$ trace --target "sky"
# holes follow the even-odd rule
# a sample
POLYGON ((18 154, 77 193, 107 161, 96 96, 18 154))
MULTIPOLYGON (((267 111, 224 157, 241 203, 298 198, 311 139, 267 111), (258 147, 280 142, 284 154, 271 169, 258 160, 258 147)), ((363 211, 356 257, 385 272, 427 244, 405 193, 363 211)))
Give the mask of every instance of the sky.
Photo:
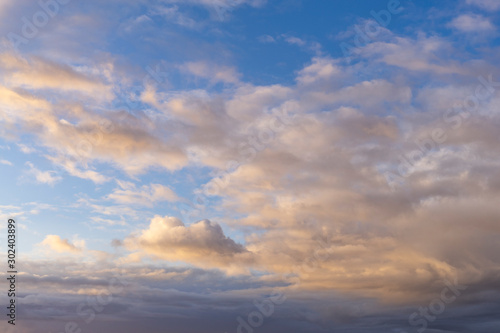
POLYGON ((0 331, 10 333, 165 333, 341 332, 358 333, 491 333, 500 329, 500 242, 500 147, 500 90, 500 0, 401 0, 39 0, 0 0, 0 234, 2 258, 0 304, 7 306, 7 220, 14 219, 17 224, 16 326, 9 324, 3 312, 0 331))

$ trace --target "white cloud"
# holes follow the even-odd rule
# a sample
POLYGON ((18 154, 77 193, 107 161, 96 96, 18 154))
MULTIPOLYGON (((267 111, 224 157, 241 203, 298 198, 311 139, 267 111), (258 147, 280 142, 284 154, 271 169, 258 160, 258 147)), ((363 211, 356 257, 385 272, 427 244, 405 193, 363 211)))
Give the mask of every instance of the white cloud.
MULTIPOLYGON (((296 72, 295 82, 256 85, 243 81, 235 68, 206 62, 186 62, 182 68, 187 74, 210 82, 237 83, 214 93, 203 89, 176 91, 161 86, 145 89, 140 109, 122 111, 104 103, 92 108, 92 90, 78 74, 93 71, 28 61, 37 77, 30 86, 30 73, 23 65, 7 67, 5 82, 25 87, 0 86, 0 121, 7 140, 30 137, 49 159, 73 175, 101 184, 123 171, 132 177, 153 167, 154 174, 133 178, 135 182, 146 179, 148 184, 122 181, 106 198, 119 205, 102 205, 102 198, 83 200, 82 210, 93 212, 92 222, 103 225, 140 225, 140 230, 126 238, 117 252, 131 250, 118 259, 120 268, 95 262, 97 257, 109 261, 110 254, 97 253, 88 266, 75 262, 26 262, 26 312, 44 318, 61 318, 64 311, 73 311, 86 294, 95 294, 110 281, 109 271, 126 271, 134 284, 109 307, 109 314, 136 319, 135 313, 161 316, 165 313, 188 320, 208 317, 208 307, 220 316, 223 309, 245 314, 233 305, 242 300, 231 295, 247 295, 250 306, 257 295, 269 295, 262 283, 273 283, 288 291, 294 288, 291 274, 300 278, 299 296, 275 314, 276 324, 283 314, 289 329, 292 317, 299 318, 303 328, 311 318, 322 325, 303 330, 313 332, 324 330, 328 322, 318 318, 334 318, 335 325, 354 320, 373 322, 373 313, 381 314, 383 301, 368 311, 365 300, 355 314, 331 303, 341 293, 354 294, 412 305, 435 298, 431 291, 444 280, 459 276, 460 283, 475 284, 474 290, 498 298, 486 288, 498 291, 498 255, 500 172, 498 89, 490 98, 481 101, 481 114, 456 115, 462 124, 455 129, 442 117, 455 103, 474 93, 478 75, 493 73, 498 82, 496 64, 479 55, 491 53, 485 45, 475 51, 470 64, 465 53, 458 54, 451 39, 420 35, 412 39, 384 33, 377 41, 359 49, 360 61, 348 66, 340 59, 317 57, 296 72), (224 175, 230 185, 221 188, 215 214, 221 224, 206 220, 188 225, 171 216, 156 216, 142 226, 150 212, 136 209, 135 204, 151 206, 155 203, 178 200, 170 188, 157 182, 162 172, 183 169, 181 177, 204 174, 206 169, 225 170, 227 161, 253 156, 224 175), (445 130, 448 139, 415 163, 417 171, 406 177, 404 187, 390 190, 380 169, 397 167, 400 157, 418 149, 418 141, 427 138, 437 128, 445 130), (89 96, 83 102, 73 96, 71 87, 59 88, 53 79, 44 87, 45 65, 65 84, 74 83, 89 96), (230 281, 218 269, 256 270, 230 281), (189 268, 155 262, 151 258, 190 263, 189 268), (115 125, 113 131, 103 131, 99 123, 106 118, 115 125), (77 148, 86 148, 84 157, 76 162, 77 148), (70 294, 81 294, 70 307, 70 294), (195 166, 188 152, 199 154, 195 166), (190 265, 211 269, 206 272, 190 265), (312 261, 315 267, 302 268, 312 261), (280 119, 272 118, 276 110, 280 119), (309 308, 320 308, 317 314, 309 308), (140 296, 140 312, 136 303, 140 296), (201 296, 192 291, 199 288, 201 296)), ((85 244, 51 234, 41 244, 59 253, 83 253, 85 244)), ((0 207, 2 220, 11 212, 37 213, 21 207, 0 207)), ((37 170, 45 183, 57 178, 53 173, 37 170)), ((124 58, 116 62, 132 72, 137 69, 124 58)), ((305 47, 305 41, 291 38, 287 41, 305 47)), ((92 192, 100 197, 109 184, 92 192)), ((465 304, 478 295, 464 295, 465 304)), ((132 73, 124 73, 123 80, 132 80, 132 73)), ((103 49, 82 44, 92 52, 103 49)), ((149 42, 152 35, 145 35, 141 42, 149 42)), ((126 320, 114 320, 127 326, 126 320)))
MULTIPOLYGON (((243 6, 247 5, 255 8, 264 6, 267 2, 267 0, 165 0, 164 3, 172 4, 185 5, 185 4, 202 6, 211 13, 213 19, 221 20, 225 20, 232 11, 243 6)), ((173 6, 166 8, 167 16, 176 23, 191 28, 199 28, 203 25, 191 18, 179 12, 177 6, 173 6)))
POLYGON ((26 154, 29 154, 34 152, 37 151, 33 148, 24 144, 17 144, 18 148, 19 146, 20 151, 26 154))
POLYGON ((300 70, 297 77, 297 81, 302 84, 311 84, 315 82, 322 82, 334 79, 335 77, 339 77, 342 73, 342 69, 338 66, 335 60, 322 57, 314 57, 311 64, 300 70))
POLYGON ((153 20, 147 15, 141 15, 137 17, 129 20, 123 23, 123 30, 128 33, 129 33, 140 27, 149 23, 153 22, 153 20))
POLYGON ((167 216, 163 217, 157 215, 152 219, 148 229, 142 230, 139 234, 133 235, 125 239, 124 243, 130 250, 139 250, 166 260, 175 261, 183 261, 196 264, 201 266, 214 265, 221 267, 227 267, 242 260, 250 260, 250 255, 246 249, 241 245, 236 243, 230 238, 225 236, 223 231, 219 224, 206 220, 200 221, 189 226, 185 226, 182 221, 174 217, 167 216))
POLYGON ((258 37, 258 40, 263 43, 274 43, 276 40, 272 36, 268 35, 263 35, 258 37))
POLYGON ((495 30, 494 25, 486 18, 480 15, 470 14, 464 14, 454 19, 449 25, 461 31, 468 32, 482 32, 495 30))
POLYGON ((2 159, 1 161, 0 159, 0 164, 11 166, 13 166, 12 162, 11 162, 7 160, 2 159))
POLYGON ((183 27, 191 29, 198 29, 202 28, 203 24, 186 15, 179 11, 179 7, 174 5, 169 7, 165 6, 159 6, 150 12, 153 15, 160 15, 164 17, 169 23, 174 23, 183 27))
MULTIPOLYGON (((399 155, 412 150, 420 134, 430 133, 448 106, 470 88, 467 74, 475 83, 477 72, 466 63, 446 57, 454 51, 453 44, 443 38, 420 35, 416 38, 395 37, 370 44, 359 50, 361 58, 373 64, 377 71, 358 73, 364 62, 347 67, 342 61, 325 57, 316 57, 296 74, 296 84, 258 86, 240 81, 236 69, 207 62, 188 62, 181 68, 188 74, 216 82, 239 83, 219 95, 202 89, 181 91, 149 87, 140 95, 148 107, 133 113, 104 107, 98 112, 69 97, 60 101, 8 87, 0 87, 0 115, 9 128, 35 136, 37 147, 45 147, 50 160, 74 175, 101 183, 112 178, 106 172, 122 170, 133 176, 154 167, 173 171, 190 165, 188 152, 201 152, 196 166, 223 170, 229 160, 241 158, 242 150, 254 152, 251 163, 243 163, 227 176, 231 185, 221 189, 221 210, 231 213, 222 222, 241 232, 245 247, 225 235, 219 224, 205 220, 188 226, 173 217, 154 217, 148 227, 126 238, 125 245, 134 252, 129 259, 141 260, 144 255, 211 268, 242 267, 248 269, 254 267, 274 277, 291 271, 317 249, 316 239, 322 236, 332 240, 322 251, 334 254, 319 261, 317 274, 302 274, 303 283, 311 288, 356 291, 384 298, 393 297, 387 288, 398 289, 396 297, 413 296, 421 286, 455 274, 478 277, 477 272, 492 272, 495 268, 491 250, 474 246, 458 231, 449 232, 450 222, 467 215, 462 211, 454 214, 452 207, 464 204, 455 194, 468 199, 494 197, 498 191, 498 143, 497 114, 493 112, 490 119, 474 118, 481 126, 469 125, 452 132, 441 154, 428 155, 422 162, 426 166, 407 179, 409 191, 391 191, 378 167, 397 164, 399 155), (465 260, 456 256, 461 246, 453 240, 471 245, 471 259, 488 257, 489 263, 476 260, 478 267, 469 270, 465 260), (84 139, 90 143, 87 155, 79 163, 58 156, 76 156, 75 149, 84 139), (269 121, 274 111, 280 112, 284 131, 273 130, 269 121), (102 131, 99 125, 105 118, 114 124, 113 131, 102 131), (452 93, 443 95, 436 85, 447 87, 452 93), (447 81, 449 74, 458 74, 461 80, 447 81), (429 206, 433 201, 443 203, 442 208, 429 206), (446 234, 450 237, 444 240, 431 238, 446 234), (461 149, 462 145, 471 150, 467 155, 461 149), (423 93, 426 89, 436 91, 434 95, 423 93)), ((169 188, 160 184, 138 185, 123 181, 107 198, 121 204, 114 206, 98 205, 91 199, 86 202, 91 211, 106 216, 94 218, 94 222, 113 225, 123 216, 139 219, 140 214, 130 207, 135 203, 146 205, 177 198, 169 188)), ((496 230, 494 204, 485 200, 476 237, 482 236, 481 230, 496 230)), ((53 237, 51 242, 69 250, 72 244, 53 237)), ((495 110, 496 102, 484 105, 495 110)))
POLYGON ((83 170, 78 166, 78 164, 69 157, 61 157, 47 156, 47 158, 56 164, 60 166, 67 172, 71 175, 79 178, 86 179, 90 180, 97 184, 101 184, 105 182, 109 181, 109 178, 93 170, 88 169, 88 167, 83 170))
POLYGON ((303 46, 306 45, 306 41, 303 40, 297 37, 293 36, 282 36, 284 37, 286 42, 293 45, 303 46))
POLYGON ((484 9, 492 11, 498 10, 500 7, 500 2, 497 0, 466 0, 467 4, 474 5, 478 6, 484 9))
POLYGON ((27 172, 27 174, 33 176, 38 183, 43 184, 53 185, 63 179, 61 178, 63 177, 58 176, 56 172, 54 171, 42 171, 36 168, 31 162, 27 162, 26 165, 28 165, 30 169, 27 172))
POLYGON ((81 240, 77 240, 72 243, 67 239, 63 239, 57 235, 47 235, 43 241, 40 244, 47 247, 52 250, 59 253, 80 253, 85 247, 85 241, 81 240))
POLYGON ((179 67, 184 71, 198 77, 202 78, 207 79, 211 82, 215 83, 219 82, 228 83, 238 83, 240 75, 234 67, 223 66, 211 63, 204 61, 199 61, 195 62, 188 62, 179 67))
POLYGON ((291 45, 296 45, 306 50, 311 51, 317 54, 317 55, 321 55, 321 50, 322 46, 318 42, 305 40, 298 37, 285 34, 282 34, 280 37, 284 39, 285 42, 291 45))
POLYGON ((180 200, 176 193, 168 187, 160 184, 156 184, 144 185, 138 189, 133 183, 116 180, 119 187, 113 190, 113 193, 109 194, 106 198, 120 204, 135 205, 140 205, 152 207, 155 203, 167 201, 172 202, 180 200))
POLYGON ((107 219, 99 217, 93 216, 95 217, 91 217, 91 219, 93 222, 93 223, 101 225, 114 226, 118 225, 123 226, 127 225, 127 224, 123 219, 121 220, 107 219))
POLYGON ((216 7, 231 8, 236 8, 243 5, 249 5, 255 7, 259 7, 264 5, 268 0, 166 0, 166 2, 175 3, 183 2, 201 5, 209 7, 218 6, 216 7))
POLYGON ((394 37, 391 41, 377 42, 370 43, 358 50, 359 54, 372 61, 379 62, 413 71, 426 72, 431 72, 441 74, 467 74, 468 70, 455 61, 450 60, 444 56, 452 50, 452 46, 448 40, 434 36, 428 37, 420 34, 416 39, 400 37, 394 37))
MULTIPOLYGON (((78 201, 78 205, 90 208, 92 212, 103 215, 110 218, 115 218, 119 217, 121 220, 125 220, 125 216, 128 219, 133 219, 137 218, 138 212, 134 209, 128 205, 103 205, 98 203, 103 200, 95 200, 83 198, 79 198, 78 201)), ((95 222, 109 222, 109 219, 105 219, 108 221, 100 220, 99 221, 100 217, 97 217, 97 221, 92 218, 95 222)))

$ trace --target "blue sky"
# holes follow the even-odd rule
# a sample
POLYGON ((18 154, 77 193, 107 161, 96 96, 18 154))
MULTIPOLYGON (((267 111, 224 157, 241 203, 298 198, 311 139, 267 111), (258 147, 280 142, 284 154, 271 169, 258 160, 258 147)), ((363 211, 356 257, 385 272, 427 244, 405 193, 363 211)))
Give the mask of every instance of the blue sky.
POLYGON ((499 174, 498 145, 500 69, 498 65, 500 1, 492 0, 425 1, 255 0, 192 0, 28 1, 0 0, 0 218, 18 220, 22 285, 18 297, 20 316, 16 333, 62 332, 69 323, 84 332, 164 332, 167 327, 174 332, 331 332, 491 332, 498 328, 498 216, 499 174), (115 276, 121 276, 127 288, 110 288, 115 276), (427 307, 434 317, 421 314, 427 307))

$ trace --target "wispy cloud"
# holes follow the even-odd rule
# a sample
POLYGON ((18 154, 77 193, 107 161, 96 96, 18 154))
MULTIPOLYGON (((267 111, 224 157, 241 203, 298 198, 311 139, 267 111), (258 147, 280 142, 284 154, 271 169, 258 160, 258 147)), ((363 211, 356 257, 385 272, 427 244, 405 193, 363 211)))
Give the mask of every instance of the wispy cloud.
POLYGON ((447 53, 451 49, 451 45, 448 40, 433 36, 424 36, 420 35, 417 39, 402 37, 394 37, 393 41, 383 42, 375 42, 368 44, 358 51, 363 55, 372 57, 373 60, 414 71, 423 71, 444 74, 466 74, 466 69, 458 63, 440 56, 447 53))
POLYGON ((26 165, 30 168, 27 172, 28 175, 34 177, 34 178, 37 183, 44 184, 53 185, 58 182, 62 180, 62 177, 58 175, 55 171, 42 171, 36 168, 31 162, 27 162, 26 165))
POLYGON ((466 3, 471 5, 475 5, 487 10, 494 11, 499 9, 500 7, 500 3, 496 0, 466 0, 466 3))
POLYGON ((263 35, 258 37, 258 40, 263 43, 272 43, 276 42, 275 38, 269 35, 263 35))
POLYGON ((0 65, 6 73, 10 73, 5 78, 8 84, 13 87, 21 87, 31 89, 54 89, 58 91, 71 91, 80 92, 97 98, 100 96, 105 99, 113 98, 109 87, 99 78, 77 70, 69 66, 60 64, 44 59, 35 57, 23 58, 17 57, 9 53, 2 53, 0 56, 0 65))
POLYGON ((118 188, 114 189, 112 193, 105 198, 120 204, 135 205, 139 205, 151 207, 157 203, 166 201, 173 202, 180 200, 173 190, 166 186, 159 184, 142 185, 139 189, 131 182, 117 180, 118 188))
POLYGON ((26 154, 29 154, 34 152, 37 151, 33 148, 24 144, 17 144, 18 148, 19 146, 20 151, 26 154))
POLYGON ((159 6, 152 10, 150 14, 157 15, 161 15, 167 22, 176 24, 183 27, 191 29, 200 29, 203 27, 203 23, 196 20, 181 12, 178 6, 174 5, 170 6, 159 6))
POLYGON ((234 67, 224 66, 219 65, 211 63, 204 61, 198 61, 196 62, 189 62, 182 65, 180 67, 181 70, 200 78, 206 79, 214 83, 220 82, 227 83, 238 83, 240 75, 234 67))

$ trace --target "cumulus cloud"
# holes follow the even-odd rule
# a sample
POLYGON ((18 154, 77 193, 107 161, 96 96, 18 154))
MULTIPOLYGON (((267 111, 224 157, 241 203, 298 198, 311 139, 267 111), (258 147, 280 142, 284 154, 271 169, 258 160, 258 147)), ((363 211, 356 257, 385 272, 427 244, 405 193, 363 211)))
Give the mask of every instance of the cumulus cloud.
POLYGON ((78 240, 72 243, 67 239, 63 239, 57 235, 47 235, 43 241, 40 244, 45 246, 54 251, 60 253, 78 253, 82 252, 82 251, 85 246, 85 242, 82 240, 78 240))
MULTIPOLYGON (((294 99, 293 114, 289 112, 285 131, 273 131, 266 121, 248 125, 258 135, 263 129, 273 132, 272 138, 255 144, 253 149, 260 151, 250 163, 241 165, 226 176, 230 186, 221 187, 224 208, 247 216, 235 221, 223 221, 237 228, 243 225, 260 229, 263 233, 247 234, 246 247, 253 255, 251 266, 278 273, 297 273, 301 278, 301 285, 316 288, 345 290, 396 301, 421 299, 424 291, 419 287, 458 277, 470 281, 483 277, 466 268, 469 258, 452 255, 458 250, 451 240, 461 236, 451 232, 449 241, 440 237, 460 215, 467 221, 463 211, 451 212, 453 205, 464 205, 454 192, 467 196, 470 200, 484 191, 496 176, 479 187, 473 185, 472 169, 490 170, 493 157, 489 162, 472 158, 472 151, 479 152, 489 147, 496 137, 486 124, 497 118, 497 113, 491 113, 486 117, 476 114, 473 122, 465 123, 458 129, 450 127, 450 122, 439 123, 454 101, 474 92, 473 87, 443 83, 452 95, 434 87, 415 87, 409 79, 395 83, 384 80, 359 81, 346 86, 336 85, 337 78, 349 76, 346 70, 330 59, 315 58, 298 76, 301 84, 288 90, 282 87, 241 87, 227 104, 229 113, 244 119, 246 112, 245 104, 287 105, 294 99), (423 136, 439 126, 448 130, 449 138, 439 149, 424 157, 418 171, 407 178, 405 187, 395 191, 389 187, 381 168, 388 165, 397 166, 401 155, 418 148, 423 136), (434 201, 443 204, 449 200, 450 205, 440 207, 450 215, 431 219, 428 209, 434 201), (316 253, 314 274, 293 268, 311 258, 316 253), (418 243, 429 230, 441 230, 431 242, 418 243), (418 110, 411 111, 414 98, 418 99, 418 110), (479 122, 484 129, 482 134, 474 129, 479 122), (319 242, 322 235, 331 241, 326 244, 319 242), (465 141, 472 144, 460 149, 465 141), (455 181, 459 181, 464 187, 457 187, 455 181), (408 232, 409 224, 416 229, 408 232), (319 111, 311 116, 311 110, 319 111)), ((434 65, 442 69, 434 77, 453 72, 449 64, 435 64, 431 52, 451 46, 437 41, 425 40, 428 56, 419 66, 401 62, 398 66, 417 72, 431 72, 434 65)), ((473 257, 482 262, 480 270, 497 271, 498 262, 490 266, 478 259, 490 253, 484 248, 476 248, 473 257)), ((471 69, 456 64, 455 69, 465 77, 471 69)), ((480 224, 490 229, 492 219, 485 218, 480 224)), ((486 101, 485 109, 491 108, 493 101, 486 101)), ((410 40, 400 40, 399 44, 410 45, 410 40)))
MULTIPOLYGON (((235 330, 235 318, 255 311, 255 299, 268 297, 276 287, 289 295, 262 331, 361 332, 405 329, 410 312, 438 297, 447 280, 469 286, 466 293, 444 312, 431 328, 452 331, 465 327, 474 332, 489 332, 499 321, 484 314, 499 312, 498 286, 500 267, 498 253, 500 174, 498 69, 495 62, 488 63, 491 49, 479 48, 470 56, 449 38, 421 34, 407 38, 384 30, 383 37, 358 49, 359 62, 347 65, 340 59, 317 55, 295 71, 295 79, 286 84, 256 84, 245 82, 236 68, 207 61, 189 61, 171 65, 189 78, 208 83, 206 89, 179 90, 148 83, 134 93, 139 97, 132 108, 118 108, 113 91, 129 89, 135 69, 133 65, 105 61, 65 58, 55 51, 44 35, 45 58, 5 53, 0 60, 0 136, 14 143, 31 135, 37 151, 66 173, 96 183, 97 199, 89 192, 70 208, 91 212, 92 223, 113 228, 114 255, 95 251, 89 261, 23 260, 25 288, 22 306, 26 311, 25 332, 60 331, 74 314, 78 305, 107 290, 115 272, 125 275, 131 285, 116 293, 95 322, 85 328, 90 331, 123 332, 138 330, 146 319, 154 332, 171 329, 201 331, 209 326, 220 332, 235 330), (143 226, 144 218, 155 213, 144 209, 159 203, 181 201, 168 184, 156 176, 177 171, 172 178, 190 176, 189 181, 214 185, 219 189, 203 214, 217 217, 187 225, 175 217, 156 215, 143 226), (409 170, 397 187, 388 185, 386 171, 409 170), (477 92, 484 94, 476 106, 470 98, 477 92), (226 83, 221 91, 211 91, 215 83, 226 83), (106 183, 117 176, 134 180, 106 183), (213 327, 229 318, 228 327, 213 327), (436 142, 431 138, 437 131, 443 139, 436 142)), ((85 255, 85 242, 49 234, 40 244, 54 252, 85 255)), ((464 14, 452 21, 452 27, 468 32, 492 30, 494 24, 478 15, 464 14)), ((0 218, 24 217, 37 213, 38 206, 0 206, 0 218)), ((57 182, 59 176, 29 164, 33 178, 48 184, 57 182)), ((194 27, 178 10, 186 1, 162 1, 176 5, 164 16, 178 19, 177 24, 194 27)), ((235 8, 249 2, 191 0, 189 4, 235 8)), ((489 10, 497 9, 497 1, 466 0, 489 10)), ((287 42, 307 47, 307 41, 288 36, 287 42)), ((18 145, 22 152, 33 152, 32 146, 18 145)), ((82 17, 70 17, 79 22, 90 22, 82 17)), ((75 25, 69 24, 62 29, 69 32, 75 25)), ((277 41, 266 36, 262 42, 277 41)))
POLYGON ((195 223, 189 226, 185 226, 183 222, 177 218, 166 216, 164 217, 156 215, 151 221, 149 227, 136 235, 132 235, 124 241, 125 246, 132 250, 140 250, 144 252, 169 261, 183 261, 197 264, 201 266, 206 266, 215 265, 223 267, 242 260, 250 260, 250 255, 243 245, 238 244, 225 235, 220 225, 214 222, 207 220, 203 220, 195 223))
MULTIPOLYGON (((111 105, 103 105, 98 110, 81 103, 72 96, 44 96, 40 79, 30 86, 25 66, 38 66, 34 73, 43 76, 45 67, 53 69, 68 83, 80 79, 78 88, 88 94, 95 77, 64 66, 60 67, 38 60, 4 60, 8 83, 0 88, 2 135, 9 139, 22 131, 34 134, 39 148, 45 148, 49 159, 72 175, 101 184, 112 177, 99 171, 121 170, 134 177, 152 168, 174 171, 190 166, 226 171, 227 185, 219 190, 220 208, 230 213, 219 221, 239 231, 245 239, 244 246, 229 238, 218 223, 206 219, 188 226, 174 217, 154 216, 147 228, 127 237, 123 243, 131 253, 116 262, 138 265, 150 256, 169 261, 182 261, 205 268, 245 268, 247 274, 252 267, 287 285, 298 283, 289 276, 298 277, 302 288, 322 292, 332 290, 406 303, 433 297, 431 288, 445 279, 459 277, 459 281, 489 290, 499 269, 495 239, 498 216, 496 200, 500 187, 498 168, 498 92, 481 101, 481 108, 485 113, 463 114, 447 113, 456 101, 461 102, 476 89, 478 70, 483 64, 450 59, 444 55, 458 52, 448 40, 420 35, 416 38, 391 37, 359 48, 361 58, 376 64, 377 71, 368 67, 361 77, 357 71, 364 63, 346 67, 340 60, 317 56, 296 72, 295 84, 256 85, 242 82, 234 69, 205 62, 187 62, 180 69, 195 76, 216 82, 237 83, 222 96, 203 89, 175 91, 147 85, 140 93, 142 105, 136 110, 120 110, 111 105), (424 150, 401 188, 391 189, 383 172, 397 168, 400 161, 417 149, 424 150), (427 140, 436 128, 446 131, 447 139, 438 145, 427 140), (226 170, 227 162, 238 159, 238 167, 226 170), (102 125, 106 120, 113 124, 112 129, 102 125)), ((147 204, 178 199, 168 187, 159 184, 139 185, 123 181, 107 197, 121 206, 100 205, 91 200, 84 202, 92 211, 110 218, 94 218, 94 222, 114 224, 117 216, 138 217, 138 212, 129 207, 134 203, 147 204)), ((50 247, 76 252, 77 245, 53 235, 44 242, 50 247)), ((145 269, 132 277, 144 272, 162 281, 179 274, 145 269)), ((335 312, 327 308, 322 317, 335 312)), ((56 89, 56 83, 52 82, 47 89, 56 89)), ((151 300, 158 290, 151 288, 151 300)))
MULTIPOLYGON (((197 165, 223 171, 228 161, 238 159, 239 165, 226 172, 227 185, 220 188, 221 209, 235 214, 239 218, 221 218, 221 222, 245 234, 245 247, 227 237, 219 224, 205 220, 188 226, 173 217, 154 217, 148 227, 124 239, 124 246, 133 253, 121 262, 140 262, 146 256, 172 261, 183 261, 200 267, 246 271, 255 268, 292 283, 288 274, 300 276, 302 286, 320 290, 343 290, 388 300, 420 299, 424 293, 421 286, 456 277, 470 281, 483 278, 479 271, 493 274, 498 267, 486 248, 475 247, 468 257, 456 258, 452 249, 459 251, 454 241, 463 237, 462 233, 449 233, 449 239, 440 240, 425 236, 425 230, 439 230, 441 236, 453 220, 464 215, 428 208, 433 201, 463 204, 460 198, 494 194, 498 187, 495 165, 497 113, 492 112, 486 117, 474 114, 475 122, 464 123, 458 128, 450 127, 450 121, 438 124, 455 100, 465 98, 474 86, 447 81, 446 74, 460 75, 465 83, 475 71, 467 63, 440 61, 438 56, 454 47, 439 38, 421 36, 417 39, 401 38, 367 45, 360 53, 376 62, 383 71, 408 74, 380 77, 375 72, 367 79, 352 74, 352 68, 328 57, 316 57, 297 72, 296 83, 288 86, 239 84, 223 99, 205 90, 170 92, 148 85, 141 94, 141 101, 151 109, 135 113, 116 110, 100 114, 80 105, 63 109, 47 99, 9 87, 2 87, 4 109, 1 114, 7 126, 25 128, 36 134, 40 144, 51 149, 49 158, 72 174, 101 183, 109 178, 92 169, 92 163, 103 163, 135 175, 154 167, 176 170, 192 164, 190 152, 198 152, 197 165), (391 190, 383 173, 389 168, 397 168, 400 156, 417 149, 422 136, 439 126, 449 130, 446 143, 422 157, 416 172, 406 177, 405 189, 391 190), (433 76, 444 88, 427 86, 416 80, 422 73, 433 76), (316 263, 313 275, 299 266, 312 256, 316 263), (443 248, 421 240, 443 241, 443 248), (477 267, 466 266, 471 257, 477 262, 477 267), (106 119, 114 124, 112 128, 101 125, 106 119), (432 213, 443 218, 431 220, 432 213), (322 236, 330 241, 321 243, 322 236), (481 175, 481 182, 473 181, 481 175)), ((95 222, 114 224, 114 217, 137 217, 139 213, 130 207, 132 203, 150 204, 177 198, 165 185, 153 184, 137 186, 124 181, 106 197, 120 205, 107 207, 89 199, 86 203, 95 213, 107 216, 95 222)), ((485 231, 492 229, 493 203, 485 201, 487 215, 478 222, 485 231)), ((486 109, 494 109, 493 96, 484 102, 486 109)))

